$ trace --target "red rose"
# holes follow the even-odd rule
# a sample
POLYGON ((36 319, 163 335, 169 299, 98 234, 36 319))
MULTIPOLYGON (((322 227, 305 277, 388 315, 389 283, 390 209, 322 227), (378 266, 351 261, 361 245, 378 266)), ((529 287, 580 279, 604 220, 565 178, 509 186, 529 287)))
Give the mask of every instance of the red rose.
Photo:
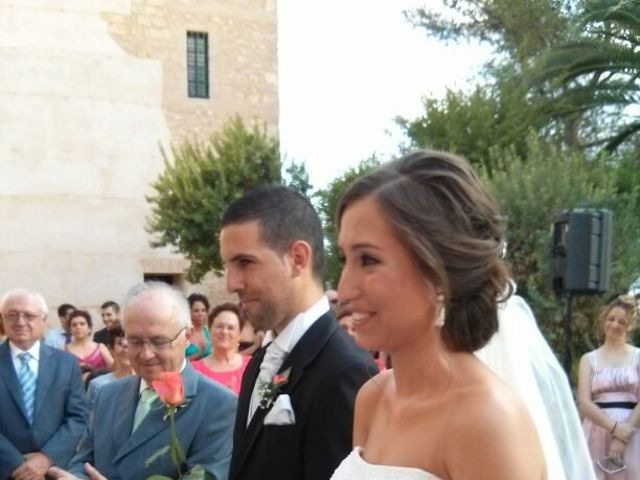
POLYGON ((287 378, 286 374, 275 374, 273 378, 273 382, 275 386, 281 385, 287 382, 288 380, 288 376, 287 378))
POLYGON ((184 401, 185 397, 183 379, 181 373, 172 371, 170 372, 162 372, 159 380, 152 381, 152 386, 157 393, 161 401, 167 406, 176 407, 180 406, 184 401))

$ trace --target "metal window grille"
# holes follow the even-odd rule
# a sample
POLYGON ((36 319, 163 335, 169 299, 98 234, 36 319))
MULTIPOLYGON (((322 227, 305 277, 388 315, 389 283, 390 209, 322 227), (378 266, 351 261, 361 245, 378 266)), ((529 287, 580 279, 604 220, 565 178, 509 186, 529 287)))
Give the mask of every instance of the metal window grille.
POLYGON ((208 34, 204 32, 187 32, 187 62, 188 84, 188 96, 194 98, 209 98, 209 82, 208 59, 208 34))

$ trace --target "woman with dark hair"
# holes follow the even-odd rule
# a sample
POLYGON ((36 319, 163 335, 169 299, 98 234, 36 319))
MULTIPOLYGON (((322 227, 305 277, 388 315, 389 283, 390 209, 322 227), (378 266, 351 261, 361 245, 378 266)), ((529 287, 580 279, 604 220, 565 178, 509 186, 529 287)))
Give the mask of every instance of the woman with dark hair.
POLYGON ((207 317, 210 307, 209 302, 206 296, 198 293, 193 293, 188 298, 189 305, 191 309, 191 316, 192 326, 190 338, 190 344, 187 348, 185 354, 190 361, 201 359, 211 354, 212 350, 212 345, 210 332, 207 323, 207 317))
POLYGON ((579 368, 578 405, 584 417, 583 428, 594 464, 597 468, 597 479, 628 480, 640 478, 640 439, 636 433, 640 422, 640 407, 638 407, 638 396, 640 385, 640 349, 628 343, 628 336, 636 322, 636 306, 634 297, 619 296, 605 306, 599 318, 600 326, 604 334, 604 342, 599 348, 585 354, 581 359, 579 368))
POLYGON ((127 343, 124 331, 120 325, 117 325, 108 330, 107 344, 108 348, 114 359, 113 370, 104 374, 97 376, 90 381, 87 388, 87 394, 90 407, 92 407, 98 392, 100 388, 106 384, 118 379, 135 373, 132 368, 129 360, 127 343))
POLYGON ((472 353, 485 345, 498 329, 498 303, 510 295, 509 276, 501 260, 503 224, 498 208, 468 164, 459 158, 439 152, 420 151, 385 165, 356 181, 347 191, 338 206, 339 245, 345 263, 338 289, 339 297, 352 311, 356 343, 369 350, 390 352, 394 367, 376 376, 361 388, 356 401, 354 427, 354 450, 332 477, 337 480, 363 478, 386 480, 400 477, 410 479, 540 480, 547 478, 544 456, 536 429, 521 399, 472 353))
POLYGON ((213 348, 213 354, 198 361, 192 362, 193 368, 210 378, 230 388, 234 393, 239 394, 244 372, 252 356, 242 355, 238 352, 239 347, 240 333, 244 324, 239 307, 233 303, 224 303, 215 307, 209 316, 209 326, 212 332, 213 348))
POLYGON ((90 315, 87 311, 79 310, 75 310, 70 314, 69 321, 69 327, 72 337, 72 341, 65 346, 65 350, 78 357, 80 365, 86 375, 93 370, 102 368, 111 369, 114 361, 112 356, 105 345, 97 343, 92 340, 92 319, 90 315))

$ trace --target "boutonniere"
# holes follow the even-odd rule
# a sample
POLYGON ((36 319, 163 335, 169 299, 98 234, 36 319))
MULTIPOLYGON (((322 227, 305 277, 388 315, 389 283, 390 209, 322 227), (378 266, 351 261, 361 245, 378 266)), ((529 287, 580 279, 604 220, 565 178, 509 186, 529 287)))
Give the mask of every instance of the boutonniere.
POLYGON ((290 367, 286 371, 281 374, 275 374, 269 382, 262 382, 259 388, 260 400, 259 406, 264 409, 268 409, 273 403, 283 387, 289 382, 290 367))

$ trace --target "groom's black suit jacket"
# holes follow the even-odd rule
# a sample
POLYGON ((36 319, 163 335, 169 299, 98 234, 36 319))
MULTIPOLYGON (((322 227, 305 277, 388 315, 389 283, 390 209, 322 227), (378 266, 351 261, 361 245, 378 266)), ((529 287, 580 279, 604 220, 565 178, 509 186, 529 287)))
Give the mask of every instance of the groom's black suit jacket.
POLYGON ((295 417, 295 425, 264 425, 263 421, 268 411, 259 407, 247 427, 247 418, 252 391, 258 375, 265 348, 258 350, 249 364, 245 373, 239 398, 234 435, 234 441, 229 480, 328 480, 341 461, 348 455, 352 447, 353 412, 356 394, 363 383, 379 372, 369 353, 359 348, 348 334, 340 328, 332 313, 327 313, 318 319, 303 336, 285 359, 279 373, 291 368, 287 382, 278 393, 290 395, 295 417))

